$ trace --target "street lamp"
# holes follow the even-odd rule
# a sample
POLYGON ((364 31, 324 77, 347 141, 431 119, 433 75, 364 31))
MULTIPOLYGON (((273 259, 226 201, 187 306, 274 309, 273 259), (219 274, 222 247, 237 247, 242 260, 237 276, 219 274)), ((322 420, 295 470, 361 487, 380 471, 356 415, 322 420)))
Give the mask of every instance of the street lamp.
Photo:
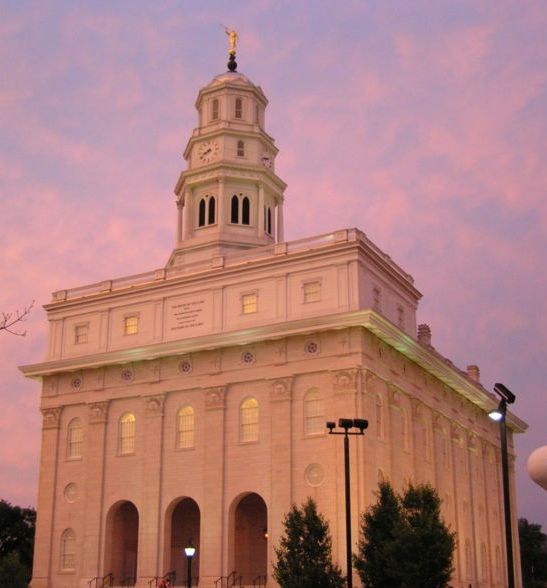
POLYGON ((368 421, 364 419, 339 419, 338 425, 344 432, 339 432, 335 431, 336 426, 335 422, 327 422, 326 426, 330 434, 335 435, 344 435, 344 453, 345 477, 346 534, 347 575, 347 588, 353 588, 352 577, 351 528, 351 506, 350 483, 349 441, 349 435, 364 435, 364 431, 368 426, 368 421), (359 432, 352 431, 348 431, 353 428, 359 429, 359 432))
POLYGON ((196 550, 191 541, 189 541, 187 546, 183 549, 187 558, 187 588, 191 588, 192 582, 192 575, 191 570, 192 558, 194 557, 196 550))
POLYGON ((512 404, 515 400, 515 395, 501 383, 495 383, 494 390, 501 398, 498 408, 489 412, 489 417, 493 420, 500 423, 500 432, 502 463, 503 486, 506 542, 506 552, 508 575, 508 588, 514 588, 514 568, 513 557, 512 534, 511 513, 510 496, 509 477, 506 420, 507 404, 512 404))

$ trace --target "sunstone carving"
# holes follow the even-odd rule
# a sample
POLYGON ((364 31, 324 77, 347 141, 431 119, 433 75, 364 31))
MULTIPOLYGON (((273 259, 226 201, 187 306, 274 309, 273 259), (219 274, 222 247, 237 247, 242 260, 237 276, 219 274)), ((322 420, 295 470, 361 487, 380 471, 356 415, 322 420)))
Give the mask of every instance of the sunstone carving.
POLYGON ((225 402, 226 387, 222 386, 209 389, 205 391, 205 401, 206 409, 210 410, 224 408, 225 402))
POLYGON ((272 383, 271 400, 273 402, 286 401, 291 399, 292 391, 292 384, 293 380, 292 376, 287 378, 283 378, 276 380, 272 383))
POLYGON ((159 416, 163 414, 163 410, 165 395, 155 395, 153 396, 144 397, 145 407, 145 412, 147 417, 159 416))
POLYGON ((348 370, 341 370, 332 372, 333 382, 333 388, 335 393, 338 394, 353 393, 357 391, 359 382, 358 378, 359 376, 359 369, 350 369, 348 370))
POLYGON ((89 423, 104 423, 107 421, 109 401, 102 401, 89 404, 89 423))
POLYGON ((60 424, 60 416, 62 411, 62 407, 54 407, 52 408, 43 409, 41 410, 43 417, 43 428, 45 429, 58 428, 60 424))

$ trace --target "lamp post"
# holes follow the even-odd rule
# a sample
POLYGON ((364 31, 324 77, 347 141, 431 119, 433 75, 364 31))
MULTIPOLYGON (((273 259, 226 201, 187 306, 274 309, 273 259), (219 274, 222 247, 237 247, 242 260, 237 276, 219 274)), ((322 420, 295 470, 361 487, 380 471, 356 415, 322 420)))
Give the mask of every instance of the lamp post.
POLYGON ((339 419, 338 425, 344 432, 333 431, 336 427, 335 422, 327 422, 326 426, 330 434, 335 435, 344 435, 344 454, 345 476, 345 500, 346 522, 346 546, 347 568, 347 588, 353 588, 352 575, 351 532, 351 506, 350 483, 349 441, 349 435, 364 435, 364 431, 368 426, 368 421, 364 419, 339 419), (359 429, 359 432, 349 432, 353 428, 359 429))
POLYGON ((506 422, 507 404, 512 404, 515 400, 515 395, 501 383, 495 383, 494 390, 501 398, 498 408, 489 412, 489 418, 500 423, 500 432, 502 463, 503 490, 504 500, 505 529, 506 543, 506 553, 508 577, 508 588, 514 588, 515 584, 514 577, 513 548, 510 495, 507 440, 507 429, 506 422))
POLYGON ((196 550, 191 541, 189 541, 187 546, 183 549, 187 558, 187 588, 191 588, 192 582, 192 574, 191 570, 192 558, 194 557, 196 550))

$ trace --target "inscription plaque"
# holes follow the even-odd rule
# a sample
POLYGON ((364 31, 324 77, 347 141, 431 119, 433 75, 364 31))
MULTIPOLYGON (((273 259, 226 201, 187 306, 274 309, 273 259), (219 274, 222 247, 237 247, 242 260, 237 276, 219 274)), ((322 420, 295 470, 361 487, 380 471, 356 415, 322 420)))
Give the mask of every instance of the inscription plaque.
POLYGON ((184 338, 190 336, 194 336, 209 331, 211 327, 211 299, 209 295, 204 294, 191 297, 178 298, 168 301, 167 322, 167 339, 173 339, 184 338))

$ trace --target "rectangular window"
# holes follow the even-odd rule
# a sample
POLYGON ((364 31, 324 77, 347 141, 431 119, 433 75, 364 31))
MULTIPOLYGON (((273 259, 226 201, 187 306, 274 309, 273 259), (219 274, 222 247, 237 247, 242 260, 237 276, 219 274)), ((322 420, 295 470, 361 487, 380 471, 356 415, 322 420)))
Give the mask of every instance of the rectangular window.
POLYGON ((87 324, 81 325, 76 325, 74 329, 74 338, 75 344, 84 344, 88 342, 88 332, 89 328, 87 324))
POLYGON ((317 302, 321 300, 321 285, 320 281, 313 281, 311 282, 307 282, 303 284, 303 289, 304 303, 317 302))
POLYGON ((242 295, 241 299, 242 307, 242 314, 251 314, 257 312, 257 293, 251 293, 242 295))
POLYGON ((124 333, 127 335, 137 334, 138 332, 139 321, 139 317, 135 315, 125 317, 124 322, 124 333))
POLYGON ((219 103, 218 99, 213 99, 212 101, 211 114, 211 118, 214 122, 214 120, 218 120, 219 116, 219 103))
POLYGON ((243 141, 238 141, 237 144, 237 156, 240 157, 244 157, 245 155, 245 145, 243 141))

